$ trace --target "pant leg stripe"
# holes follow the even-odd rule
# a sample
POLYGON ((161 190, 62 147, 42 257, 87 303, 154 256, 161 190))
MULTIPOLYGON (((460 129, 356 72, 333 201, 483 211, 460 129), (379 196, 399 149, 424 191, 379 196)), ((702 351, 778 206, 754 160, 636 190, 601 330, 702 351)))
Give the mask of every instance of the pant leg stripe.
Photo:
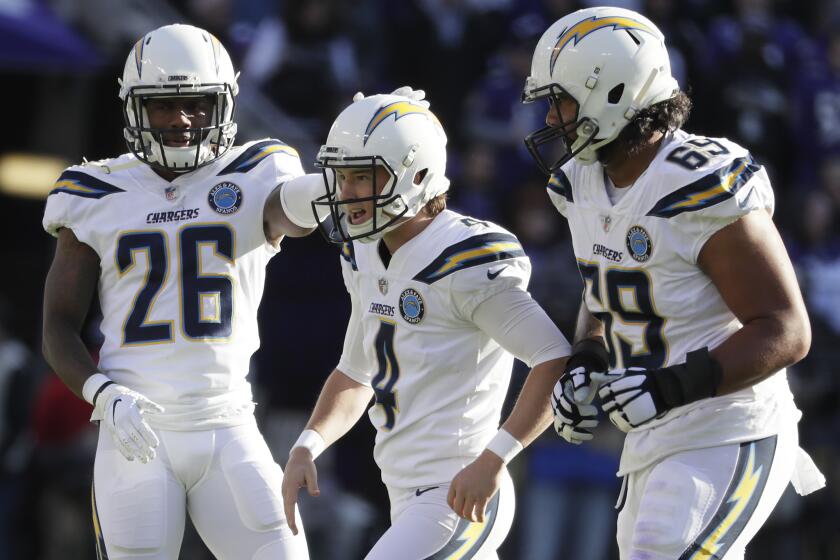
POLYGON ((681 556, 680 560, 721 560, 743 530, 755 510, 764 490, 771 468, 777 443, 777 436, 772 436, 759 440, 741 443, 735 472, 721 504, 707 526, 681 556))
POLYGON ((501 491, 498 491, 488 504, 485 513, 485 523, 470 522, 464 519, 460 519, 452 536, 447 544, 440 550, 426 560, 470 560, 485 542, 495 523, 498 511, 501 491))
POLYGON ((105 545, 104 538, 101 529, 96 501, 95 492, 93 485, 91 487, 91 500, 92 518, 96 541, 96 546, 97 560, 108 560, 107 551, 105 545))

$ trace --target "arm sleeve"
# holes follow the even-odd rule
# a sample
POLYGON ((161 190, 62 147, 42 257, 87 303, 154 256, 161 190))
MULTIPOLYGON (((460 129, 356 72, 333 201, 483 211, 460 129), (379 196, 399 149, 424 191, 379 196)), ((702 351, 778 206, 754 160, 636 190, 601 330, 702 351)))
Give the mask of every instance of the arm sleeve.
POLYGON ((351 312, 346 331, 342 354, 336 368, 354 381, 370 387, 374 369, 368 362, 364 349, 364 332, 361 324, 363 311, 360 307, 360 303, 353 287, 353 273, 350 266, 342 261, 342 270, 346 287, 351 299, 351 312))
POLYGON ((94 232, 90 226, 91 222, 91 204, 85 205, 86 199, 62 193, 55 193, 48 196, 42 222, 43 229, 57 238, 59 229, 66 228, 72 230, 76 238, 81 242, 89 246, 101 256, 94 232))
POLYGON ((532 368, 546 361, 571 355, 571 347, 568 341, 536 301, 523 289, 512 287, 495 294, 485 300, 474 310, 472 318, 474 323, 484 332, 517 358, 532 368))
MULTIPOLYGON (((280 190, 280 199, 283 210, 287 218, 296 225, 303 228, 312 228, 317 226, 313 212, 312 201, 326 194, 323 176, 319 174, 309 174, 293 178, 278 186, 280 190)), ((319 219, 324 219, 329 211, 325 207, 319 207, 319 219)))

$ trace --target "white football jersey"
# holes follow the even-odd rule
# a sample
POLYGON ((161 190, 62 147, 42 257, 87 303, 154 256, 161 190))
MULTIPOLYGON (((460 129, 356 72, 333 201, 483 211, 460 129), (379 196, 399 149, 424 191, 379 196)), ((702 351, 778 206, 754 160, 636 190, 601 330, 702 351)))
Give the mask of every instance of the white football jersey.
MULTIPOLYGON (((584 284, 585 306, 604 323, 613 368, 637 367, 656 368, 684 362, 688 352, 704 347, 714 348, 742 327, 708 276, 698 267, 697 260, 704 243, 717 231, 753 210, 773 211, 774 197, 765 169, 754 161, 745 149, 725 138, 708 138, 677 131, 666 136, 649 167, 613 206, 607 193, 607 177, 601 165, 584 166, 571 160, 549 181, 548 192, 553 204, 568 219, 575 253, 584 284)), ((760 383, 737 393, 702 400, 670 411, 663 417, 627 434, 620 473, 635 471, 674 451, 761 438, 778 432, 782 410, 797 415, 783 370, 760 383)))
POLYGON ((495 224, 481 221, 446 210, 394 254, 386 268, 379 255, 379 243, 347 243, 342 252, 342 270, 353 308, 338 369, 360 383, 372 386, 376 399, 368 414, 377 431, 374 456, 382 472, 382 479, 389 488, 410 488, 447 482, 480 454, 496 433, 511 374, 513 356, 470 321, 475 307, 495 294, 512 287, 526 291, 531 265, 516 237, 495 224))
POLYGON ((54 236, 63 226, 71 229, 80 241, 90 246, 100 257, 99 297, 103 316, 101 328, 104 337, 98 367, 116 382, 137 391, 165 408, 165 413, 148 416, 150 425, 164 429, 183 430, 234 425, 245 421, 253 410, 251 388, 246 379, 252 354, 259 346, 257 311, 263 293, 266 263, 278 251, 266 241, 263 226, 263 211, 266 199, 279 182, 304 174, 296 151, 280 141, 267 139, 235 147, 214 162, 168 182, 129 153, 113 159, 70 167, 60 176, 47 201, 43 225, 54 236))

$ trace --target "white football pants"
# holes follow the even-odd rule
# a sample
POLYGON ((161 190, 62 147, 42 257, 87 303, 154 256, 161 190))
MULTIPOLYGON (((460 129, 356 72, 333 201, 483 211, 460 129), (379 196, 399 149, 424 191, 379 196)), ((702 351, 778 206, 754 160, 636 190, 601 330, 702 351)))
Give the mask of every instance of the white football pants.
POLYGON ((274 461, 254 421, 243 425, 202 431, 175 431, 155 430, 160 442, 155 459, 147 464, 126 460, 115 447, 108 429, 100 429, 94 472, 93 513, 99 559, 120 559, 177 560, 184 530, 185 515, 188 511, 196 530, 215 557, 222 560, 308 560, 308 552, 303 532, 293 536, 284 516, 281 492, 282 470, 274 461))
POLYGON ((378 541, 364 560, 441 560, 448 559, 497 560, 496 550, 503 542, 512 525, 515 508, 515 498, 512 480, 506 471, 499 490, 487 505, 484 523, 474 523, 461 518, 450 508, 446 501, 450 484, 405 490, 388 489, 391 505, 391 526, 378 541))
POLYGON ((618 516, 617 538, 621 560, 743 560, 746 546, 767 519, 790 481, 795 467, 798 448, 797 423, 791 422, 780 434, 751 442, 737 443, 676 453, 646 469, 629 474, 622 489, 624 504, 618 516))

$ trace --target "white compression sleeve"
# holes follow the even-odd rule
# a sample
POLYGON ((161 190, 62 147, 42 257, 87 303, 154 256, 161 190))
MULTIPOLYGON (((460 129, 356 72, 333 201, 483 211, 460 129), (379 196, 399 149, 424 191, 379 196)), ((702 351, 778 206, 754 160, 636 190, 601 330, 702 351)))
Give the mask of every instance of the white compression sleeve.
MULTIPOLYGON (((309 174, 291 179, 280 185, 280 197, 283 210, 290 221, 302 228, 312 228, 317 226, 313 212, 311 202, 316 199, 326 194, 326 190, 322 174, 309 174)), ((328 213, 328 209, 324 207, 318 207, 319 219, 324 219, 328 213)))
POLYGON ((479 328, 495 340, 504 348, 532 368, 546 361, 571 355, 571 347, 567 340, 541 307, 525 290, 510 288, 494 295, 478 305, 473 314, 473 321, 479 328))

